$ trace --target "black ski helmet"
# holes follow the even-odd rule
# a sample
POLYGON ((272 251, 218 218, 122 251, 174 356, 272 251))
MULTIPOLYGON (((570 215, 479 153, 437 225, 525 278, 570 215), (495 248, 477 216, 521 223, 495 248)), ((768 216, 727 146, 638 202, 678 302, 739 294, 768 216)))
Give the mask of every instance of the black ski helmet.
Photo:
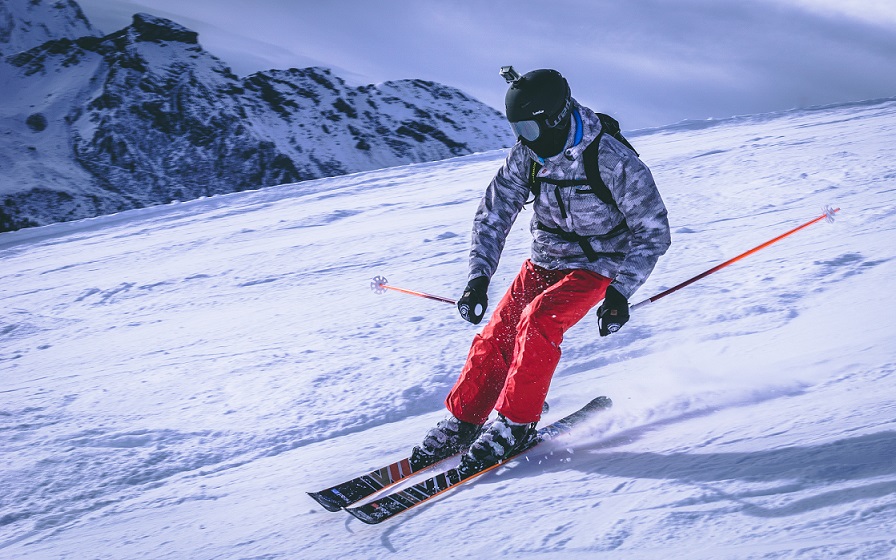
POLYGON ((569 117, 571 101, 570 89, 567 81, 557 70, 542 69, 529 72, 512 81, 505 97, 506 116, 519 140, 531 148, 541 157, 550 157, 560 152, 565 144, 570 122, 569 117))

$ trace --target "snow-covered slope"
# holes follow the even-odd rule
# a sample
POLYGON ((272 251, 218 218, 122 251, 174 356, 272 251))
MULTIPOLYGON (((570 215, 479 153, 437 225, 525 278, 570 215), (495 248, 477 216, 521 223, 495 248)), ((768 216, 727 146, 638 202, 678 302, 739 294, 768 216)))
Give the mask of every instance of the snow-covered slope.
MULTIPOLYGON (((404 80, 354 88, 325 68, 263 71, 241 79, 198 43, 198 34, 172 21, 146 14, 135 14, 132 25, 104 37, 61 35, 29 50, 0 59, 0 166, 0 231, 87 217, 162 203, 409 163, 435 160, 505 147, 513 140, 502 114, 454 88, 421 80, 404 80)), ((60 3, 55 9, 81 14, 75 3, 60 3)))
MULTIPOLYGON (((842 207, 836 224, 819 223, 634 314, 622 332, 601 340, 592 316, 571 330, 548 398, 552 407, 545 421, 564 415, 599 393, 612 396, 616 406, 574 435, 383 526, 366 526, 345 515, 325 512, 305 494, 402 456, 443 413, 441 401, 462 366, 475 327, 463 322, 449 305, 395 293, 375 295, 368 288, 372 276, 384 274, 392 284, 456 298, 464 283, 470 223, 481 192, 505 155, 495 152, 125 212, 118 215, 0 234, 0 543, 3 558, 707 558, 893 558, 896 554, 896 406, 894 398, 896 311, 891 288, 896 266, 896 99, 654 131, 631 138, 655 174, 670 211, 674 244, 635 299, 639 301, 818 215, 827 203, 842 207)), ((496 301, 529 251, 525 214, 514 228, 491 291, 496 301)))

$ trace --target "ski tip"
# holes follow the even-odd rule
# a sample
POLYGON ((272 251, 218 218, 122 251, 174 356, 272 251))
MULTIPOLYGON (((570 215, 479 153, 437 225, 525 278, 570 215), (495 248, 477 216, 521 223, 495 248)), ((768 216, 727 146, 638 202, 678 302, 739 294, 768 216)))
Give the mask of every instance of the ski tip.
POLYGON ((613 405, 613 401, 609 397, 605 396, 599 396, 591 401, 588 406, 590 407, 605 409, 610 409, 613 405))
POLYGON ((328 511, 332 512, 336 512, 342 509, 343 506, 329 499, 321 493, 317 492, 307 492, 307 494, 328 511))

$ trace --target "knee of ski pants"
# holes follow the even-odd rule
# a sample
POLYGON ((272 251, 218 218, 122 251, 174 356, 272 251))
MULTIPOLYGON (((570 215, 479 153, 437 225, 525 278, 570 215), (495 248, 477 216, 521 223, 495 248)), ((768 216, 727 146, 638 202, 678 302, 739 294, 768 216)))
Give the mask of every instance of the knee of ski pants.
POLYGON ((539 307, 535 305, 527 309, 520 320, 516 343, 514 350, 514 359, 519 360, 522 354, 532 356, 531 352, 535 350, 536 354, 540 354, 542 359, 547 358, 544 352, 559 352, 559 347, 562 341, 564 330, 553 314, 541 311, 539 307))
POLYGON ((519 332, 526 332, 529 337, 535 332, 541 334, 547 339, 559 344, 563 334, 570 326, 565 319, 566 314, 564 310, 558 307, 557 303, 546 297, 540 295, 524 309, 519 325, 519 332))

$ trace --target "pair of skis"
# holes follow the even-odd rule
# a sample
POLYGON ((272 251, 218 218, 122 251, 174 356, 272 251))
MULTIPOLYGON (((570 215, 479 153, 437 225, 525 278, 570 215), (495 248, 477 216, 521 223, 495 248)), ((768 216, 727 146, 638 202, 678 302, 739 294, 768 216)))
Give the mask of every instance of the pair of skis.
POLYGON ((435 468, 438 464, 425 466, 415 470, 408 459, 403 459, 384 467, 318 492, 309 492, 310 496, 328 511, 344 510, 365 523, 376 524, 391 518, 498 467, 542 443, 569 432, 577 424, 594 412, 610 408, 613 402, 607 397, 602 396, 594 399, 580 409, 565 417, 538 430, 536 436, 529 444, 501 462, 463 476, 456 467, 437 474, 399 491, 376 498, 372 501, 356 506, 352 505, 397 484, 422 471, 435 468))

